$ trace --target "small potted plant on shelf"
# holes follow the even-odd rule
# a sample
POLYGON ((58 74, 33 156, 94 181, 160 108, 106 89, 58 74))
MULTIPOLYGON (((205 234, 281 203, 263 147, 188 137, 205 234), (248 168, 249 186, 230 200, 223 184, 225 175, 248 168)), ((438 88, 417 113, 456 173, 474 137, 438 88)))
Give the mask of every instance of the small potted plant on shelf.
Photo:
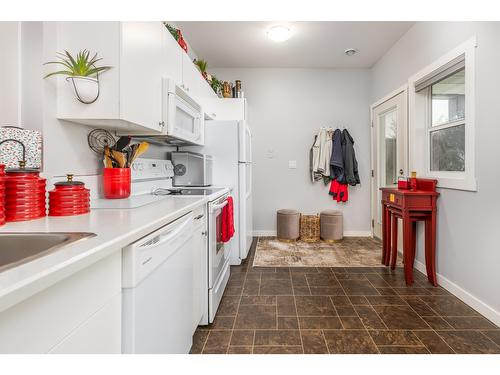
POLYGON ((193 62, 200 72, 205 79, 205 80, 209 81, 207 70, 207 68, 208 64, 206 60, 200 59, 195 59, 194 62, 193 62))
POLYGON ((212 78, 210 84, 215 93, 220 97, 222 97, 222 92, 223 82, 218 79, 217 78, 214 74, 210 77, 212 78))
POLYGON ((95 102, 99 95, 99 73, 109 70, 111 66, 98 66, 95 64, 103 58, 97 58, 97 53, 90 57, 90 51, 85 49, 77 53, 75 58, 67 51, 64 53, 57 53, 58 61, 49 61, 43 65, 55 64, 64 66, 63 69, 48 74, 43 78, 47 78, 54 75, 60 75, 67 76, 66 81, 72 83, 77 99, 84 104, 89 104, 95 102))

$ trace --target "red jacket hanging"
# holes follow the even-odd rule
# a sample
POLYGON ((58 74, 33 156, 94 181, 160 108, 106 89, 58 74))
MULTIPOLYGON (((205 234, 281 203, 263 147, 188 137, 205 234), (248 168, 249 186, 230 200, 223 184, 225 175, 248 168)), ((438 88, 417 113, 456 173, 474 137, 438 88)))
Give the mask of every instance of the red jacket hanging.
POLYGON ((227 205, 222 208, 221 219, 221 242, 227 242, 231 239, 235 232, 234 227, 234 216, 233 199, 230 195, 227 198, 227 205))
POLYGON ((348 185, 339 183, 336 178, 331 181, 331 183, 329 193, 332 197, 332 199, 336 200, 338 202, 347 202, 348 198, 348 185))

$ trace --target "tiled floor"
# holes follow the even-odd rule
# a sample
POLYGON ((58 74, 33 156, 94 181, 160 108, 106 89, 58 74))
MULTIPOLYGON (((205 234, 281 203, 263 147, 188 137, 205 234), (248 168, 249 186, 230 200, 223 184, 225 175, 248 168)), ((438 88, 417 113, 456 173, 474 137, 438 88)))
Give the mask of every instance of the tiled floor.
POLYGON ((285 354, 312 353, 500 353, 500 329, 442 288, 431 287, 424 275, 415 270, 415 286, 406 288, 401 267, 392 272, 386 267, 324 268, 274 268, 252 267, 256 241, 249 257, 242 265, 231 268, 231 277, 213 325, 197 328, 191 353, 233 353, 248 354, 281 353, 285 354))

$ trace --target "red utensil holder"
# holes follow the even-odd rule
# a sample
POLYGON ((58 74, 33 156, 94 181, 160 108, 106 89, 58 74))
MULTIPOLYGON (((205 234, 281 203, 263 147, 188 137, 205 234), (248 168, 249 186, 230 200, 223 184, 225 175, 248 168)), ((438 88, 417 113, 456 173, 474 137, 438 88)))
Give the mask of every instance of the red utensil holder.
POLYGON ((121 199, 130 197, 131 185, 131 173, 130 168, 104 168, 103 173, 103 187, 104 197, 108 199, 121 199))
POLYGON ((79 181, 73 181, 73 175, 69 174, 67 176, 67 181, 55 182, 55 189, 49 192, 49 216, 71 216, 85 214, 90 212, 90 190, 85 188, 84 183, 79 181))
POLYGON ((1 164, 0 165, 0 226, 5 224, 6 219, 5 214, 5 165, 1 164))

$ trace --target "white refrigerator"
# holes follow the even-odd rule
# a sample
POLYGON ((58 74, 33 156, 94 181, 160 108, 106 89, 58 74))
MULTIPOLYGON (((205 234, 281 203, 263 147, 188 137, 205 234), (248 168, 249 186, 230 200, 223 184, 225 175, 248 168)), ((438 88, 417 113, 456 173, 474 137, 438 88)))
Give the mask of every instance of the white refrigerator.
POLYGON ((205 146, 201 149, 203 153, 213 156, 213 186, 227 186, 233 189, 232 193, 234 205, 235 235, 230 243, 231 249, 230 264, 240 264, 247 256, 252 243, 253 236, 252 213, 252 140, 251 131, 246 121, 207 121, 205 128, 205 146))

